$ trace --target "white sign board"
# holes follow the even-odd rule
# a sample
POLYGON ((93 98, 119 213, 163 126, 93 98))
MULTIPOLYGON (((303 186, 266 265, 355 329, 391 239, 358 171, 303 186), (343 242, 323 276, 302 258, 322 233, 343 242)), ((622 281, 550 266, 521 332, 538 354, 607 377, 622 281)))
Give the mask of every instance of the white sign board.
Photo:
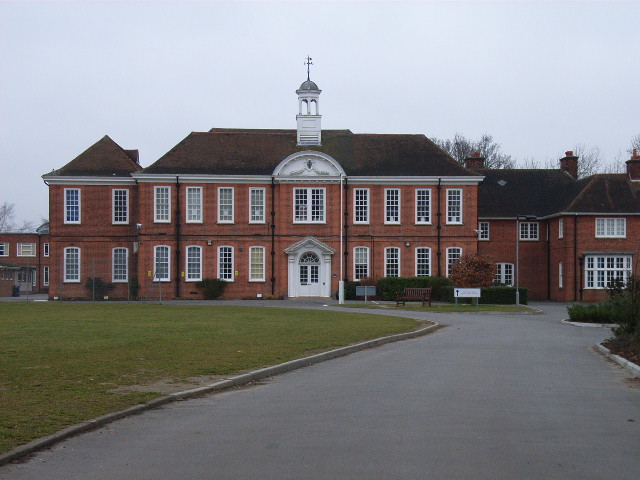
POLYGON ((454 287, 454 298, 480 298, 481 294, 480 295, 481 289, 479 288, 460 288, 454 287))

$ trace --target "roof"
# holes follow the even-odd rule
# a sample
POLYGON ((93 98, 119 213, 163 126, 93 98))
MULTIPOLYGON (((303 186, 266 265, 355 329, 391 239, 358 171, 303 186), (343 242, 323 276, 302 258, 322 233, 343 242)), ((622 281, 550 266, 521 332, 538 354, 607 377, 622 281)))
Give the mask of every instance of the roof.
POLYGON ((320 91, 316 83, 307 79, 306 81, 302 83, 299 89, 299 91, 304 90, 309 90, 320 91))
POLYGON ((113 176, 128 177, 132 173, 142 170, 137 160, 138 160, 138 150, 125 150, 121 147, 108 136, 104 137, 61 168, 45 175, 45 177, 54 176, 113 176))
POLYGON ((322 146, 298 146, 296 130, 218 129, 213 129, 208 132, 193 132, 153 164, 142 171, 147 174, 197 174, 220 175, 271 175, 280 162, 291 154, 312 149, 329 155, 341 164, 347 175, 354 176, 474 176, 424 135, 388 134, 354 134, 348 130, 322 130, 322 146))
POLYGON ((478 217, 510 218, 519 215, 531 215, 543 217, 563 212, 582 213, 640 213, 640 187, 629 180, 626 174, 599 174, 582 179, 576 180, 566 173, 558 169, 483 169, 475 171, 486 177, 479 186, 478 203, 478 217))

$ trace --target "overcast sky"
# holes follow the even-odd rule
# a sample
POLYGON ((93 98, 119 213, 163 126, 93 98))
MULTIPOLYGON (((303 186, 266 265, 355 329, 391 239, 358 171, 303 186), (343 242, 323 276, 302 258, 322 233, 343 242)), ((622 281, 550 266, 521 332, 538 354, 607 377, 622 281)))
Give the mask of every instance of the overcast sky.
POLYGON ((214 127, 257 128, 296 128, 297 88, 306 78, 305 56, 312 56, 311 77, 323 91, 320 100, 323 129, 349 129, 355 133, 419 133, 438 138, 451 138, 457 132, 474 139, 488 132, 502 145, 502 151, 518 159, 555 160, 577 144, 599 147, 607 161, 625 160, 632 137, 640 133, 640 1, 615 2, 367 2, 345 1, 321 2, 0 2, 0 202, 14 203, 18 221, 48 218, 48 196, 41 175, 62 166, 107 134, 124 149, 139 149, 142 166, 150 165, 192 131, 206 131, 214 127))

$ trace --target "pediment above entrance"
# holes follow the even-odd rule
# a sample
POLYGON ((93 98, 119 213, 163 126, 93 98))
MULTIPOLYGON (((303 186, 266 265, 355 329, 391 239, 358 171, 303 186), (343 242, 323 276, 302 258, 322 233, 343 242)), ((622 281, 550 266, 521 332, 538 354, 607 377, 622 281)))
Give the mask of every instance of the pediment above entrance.
POLYGON ((331 255, 335 253, 335 249, 334 249, 322 242, 313 237, 309 236, 293 244, 283 251, 288 255, 295 255, 301 252, 310 250, 319 251, 319 253, 327 255, 331 255))
POLYGON ((273 175, 281 181, 320 180, 334 180, 339 179, 341 175, 346 175, 340 164, 330 156, 321 152, 313 151, 303 151, 291 155, 284 159, 275 169, 273 175))

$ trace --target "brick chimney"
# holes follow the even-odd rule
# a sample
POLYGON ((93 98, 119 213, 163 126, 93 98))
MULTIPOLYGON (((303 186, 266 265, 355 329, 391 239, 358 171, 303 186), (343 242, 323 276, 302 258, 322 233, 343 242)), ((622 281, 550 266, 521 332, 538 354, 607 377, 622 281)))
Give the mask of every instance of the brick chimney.
POLYGON ((465 158, 465 168, 473 170, 484 169, 484 165, 485 159, 479 152, 472 152, 469 157, 465 158))
POLYGON ((578 173, 578 156, 575 156, 573 151, 565 151, 565 157, 560 159, 560 169, 566 172, 575 179, 577 179, 578 173))
POLYGON ((631 180, 640 181, 640 156, 637 149, 633 149, 633 153, 630 160, 626 161, 627 168, 627 172, 631 180))

